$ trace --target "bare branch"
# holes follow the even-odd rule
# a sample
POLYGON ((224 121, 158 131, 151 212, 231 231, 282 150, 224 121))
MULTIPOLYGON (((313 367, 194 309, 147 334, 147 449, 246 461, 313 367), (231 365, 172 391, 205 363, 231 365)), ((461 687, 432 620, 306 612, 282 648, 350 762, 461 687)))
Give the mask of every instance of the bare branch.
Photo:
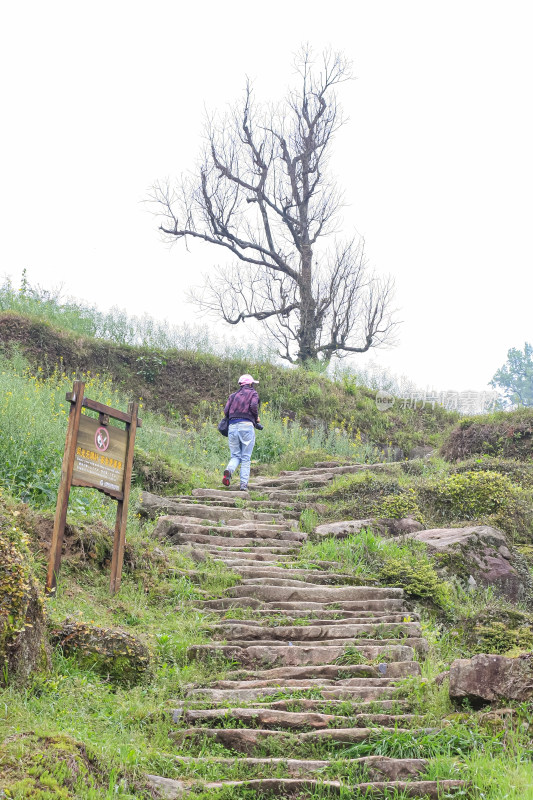
POLYGON ((149 199, 159 211, 161 235, 169 242, 197 239, 230 255, 231 262, 206 279, 202 290, 191 295, 200 308, 234 325, 249 320, 260 321, 279 345, 281 357, 291 362, 320 358, 327 360, 347 352, 362 352, 391 340, 396 323, 390 310, 393 289, 392 282, 377 279, 367 268, 362 240, 335 241, 331 252, 322 244, 337 231, 343 201, 342 194, 327 170, 334 137, 345 121, 335 93, 339 85, 351 78, 351 65, 342 54, 327 50, 316 60, 309 46, 303 46, 294 60, 299 83, 278 107, 256 106, 251 83, 247 82, 242 100, 223 116, 211 115, 205 122, 205 152, 196 177, 183 177, 173 186, 167 181, 154 184, 149 199))

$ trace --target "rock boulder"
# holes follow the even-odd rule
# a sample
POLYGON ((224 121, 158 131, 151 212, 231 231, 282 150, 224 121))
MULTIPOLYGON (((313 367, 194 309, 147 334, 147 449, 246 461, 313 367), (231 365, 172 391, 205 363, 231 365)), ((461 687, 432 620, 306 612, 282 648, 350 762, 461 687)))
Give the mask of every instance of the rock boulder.
POLYGON ((452 662, 449 674, 450 684, 449 692, 452 699, 459 701, 466 699, 475 706, 496 701, 505 700, 529 701, 533 696, 533 652, 514 658, 509 658, 500 655, 482 654, 477 655, 470 659, 460 659, 452 662))
POLYGON ((48 651, 46 639, 46 624, 42 598, 30 568, 26 547, 21 537, 19 527, 13 524, 14 519, 1 511, 0 516, 0 685, 7 679, 8 683, 23 684, 27 682, 31 675, 48 666, 48 651))
POLYGON ((85 667, 94 670, 115 684, 125 686, 131 686, 145 681, 150 671, 150 653, 144 644, 135 637, 120 628, 107 628, 74 620, 67 618, 52 634, 52 640, 63 649, 64 655, 72 655, 85 667))
POLYGON ((358 520, 348 520, 329 523, 317 526, 314 533, 316 537, 321 538, 332 536, 339 539, 346 538, 352 534, 357 533, 366 528, 370 529, 374 532, 383 535, 391 535, 395 536, 408 534, 422 530, 423 526, 411 517, 403 519, 373 518, 358 520))
POLYGON ((377 520, 372 518, 361 520, 348 520, 323 524, 316 527, 314 533, 317 538, 324 538, 332 536, 338 539, 346 538, 352 534, 357 533, 366 528, 375 529, 377 527, 377 520))
POLYGON ((430 550, 439 555, 442 565, 452 572, 456 572, 467 581, 470 576, 478 583, 495 587, 510 600, 514 602, 524 599, 531 590, 531 578, 519 554, 511 551, 503 533, 497 529, 486 525, 458 528, 441 528, 425 530, 408 534, 412 538, 425 543, 430 550))

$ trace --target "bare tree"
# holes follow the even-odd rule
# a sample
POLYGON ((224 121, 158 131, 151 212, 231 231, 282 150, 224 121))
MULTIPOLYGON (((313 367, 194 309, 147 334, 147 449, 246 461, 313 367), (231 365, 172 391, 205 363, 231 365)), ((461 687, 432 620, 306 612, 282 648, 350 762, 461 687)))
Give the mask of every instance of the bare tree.
POLYGON ((154 186, 150 198, 164 218, 159 228, 168 242, 191 237, 224 249, 232 256, 232 263, 218 270, 192 298, 205 310, 217 313, 230 325, 255 319, 261 321, 280 345, 280 355, 289 362, 329 361, 334 354, 360 353, 389 341, 396 325, 390 308, 393 292, 392 279, 380 279, 367 268, 363 241, 355 237, 343 243, 337 239, 337 225, 343 196, 327 172, 333 137, 344 121, 336 96, 336 87, 351 77, 351 66, 340 53, 324 52, 317 67, 308 48, 303 48, 296 60, 299 88, 290 92, 278 107, 256 107, 249 81, 242 101, 221 118, 208 118, 206 125, 206 145, 198 177, 184 178, 175 185, 161 181, 154 186), (330 247, 323 246, 329 236, 330 247))

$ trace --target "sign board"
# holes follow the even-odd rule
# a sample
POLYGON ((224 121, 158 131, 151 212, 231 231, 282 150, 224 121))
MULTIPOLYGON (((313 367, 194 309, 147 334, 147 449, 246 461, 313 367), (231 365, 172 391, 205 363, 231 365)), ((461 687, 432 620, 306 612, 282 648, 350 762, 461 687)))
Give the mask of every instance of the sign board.
POLYGON ((141 427, 141 421, 138 417, 138 403, 130 403, 127 413, 84 397, 85 383, 75 380, 72 392, 67 394, 66 399, 71 404, 51 543, 46 586, 48 593, 55 590, 60 565, 68 503, 71 486, 81 486, 95 489, 117 500, 117 508, 111 568, 110 592, 115 593, 120 586, 124 552, 128 504, 133 464, 134 445, 137 426, 141 427), (82 414, 82 407, 98 413, 98 419, 82 414), (110 417, 125 424, 124 429, 109 424, 110 417))
POLYGON ((123 491, 124 472, 128 437, 127 432, 115 426, 102 426, 99 421, 82 414, 80 420, 77 437, 72 479, 73 485, 94 487, 115 497, 123 491))

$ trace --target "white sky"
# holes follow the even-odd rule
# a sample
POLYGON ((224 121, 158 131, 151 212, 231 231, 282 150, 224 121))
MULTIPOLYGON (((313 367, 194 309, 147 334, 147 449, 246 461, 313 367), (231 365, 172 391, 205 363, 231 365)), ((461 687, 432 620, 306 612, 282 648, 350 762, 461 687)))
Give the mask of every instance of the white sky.
POLYGON ((186 4, 162 1, 94 0, 90 3, 31 0, 3 5, 0 18, 1 122, 0 274, 18 278, 26 266, 30 281, 48 287, 63 284, 65 292, 107 308, 115 305, 175 322, 194 321, 196 311, 184 301, 184 290, 221 259, 217 250, 164 246, 142 201, 155 179, 176 175, 195 166, 204 108, 221 108, 241 95, 245 73, 255 80, 257 99, 281 97, 291 76, 292 53, 306 40, 319 50, 328 44, 352 57, 357 80, 341 88, 341 100, 350 122, 337 137, 333 166, 350 204, 343 214, 347 234, 355 229, 365 237, 367 254, 376 270, 395 275, 402 327, 399 347, 369 356, 424 387, 483 390, 510 348, 532 340, 533 241, 530 232, 533 208, 532 7, 530 0, 369 0, 348 2, 307 0, 186 4))

